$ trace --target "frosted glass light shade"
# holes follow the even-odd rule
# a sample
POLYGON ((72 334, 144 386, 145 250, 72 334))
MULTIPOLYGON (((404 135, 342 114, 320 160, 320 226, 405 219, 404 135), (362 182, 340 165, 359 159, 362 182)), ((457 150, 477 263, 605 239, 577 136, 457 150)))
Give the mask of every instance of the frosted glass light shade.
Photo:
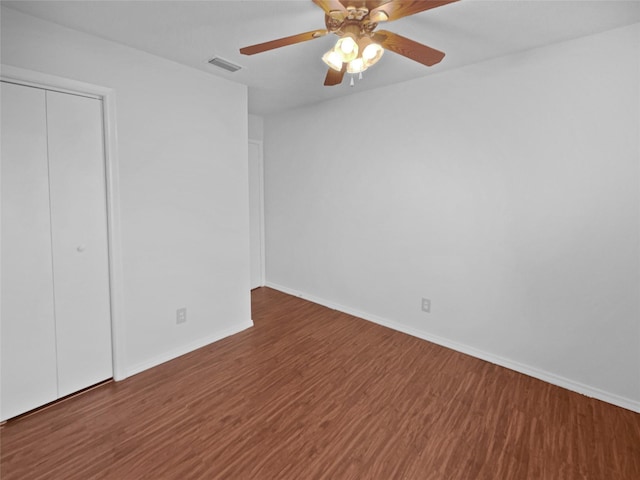
POLYGON ((373 65, 378 62, 384 53, 384 49, 378 44, 374 42, 369 36, 364 36, 358 40, 358 44, 362 59, 363 59, 364 63, 367 68, 373 65))
POLYGON ((323 62, 331 68, 337 71, 341 71, 343 63, 339 53, 332 49, 324 54, 322 58, 323 62))
POLYGON ((352 34, 347 34, 338 40, 335 46, 335 51, 339 53, 343 62, 346 63, 351 61, 358 56, 359 47, 354 38, 352 34))
POLYGON ((384 49, 379 45, 373 42, 364 47, 362 53, 362 57, 364 62, 367 67, 371 66, 378 62, 384 53, 384 49))
POLYGON ((347 65, 347 72, 352 74, 356 73, 360 73, 366 70, 367 68, 364 61, 362 57, 360 57, 350 61, 347 65))

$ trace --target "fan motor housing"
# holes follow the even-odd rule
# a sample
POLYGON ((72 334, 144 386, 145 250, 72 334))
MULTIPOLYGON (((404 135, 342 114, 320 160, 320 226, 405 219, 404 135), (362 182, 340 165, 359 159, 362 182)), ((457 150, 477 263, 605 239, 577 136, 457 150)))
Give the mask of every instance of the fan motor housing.
POLYGON ((341 36, 351 30, 356 30, 352 27, 357 27, 357 33, 362 34, 372 33, 378 24, 364 21, 366 19, 349 19, 349 18, 338 20, 329 15, 325 15, 325 24, 328 31, 337 35, 341 36))

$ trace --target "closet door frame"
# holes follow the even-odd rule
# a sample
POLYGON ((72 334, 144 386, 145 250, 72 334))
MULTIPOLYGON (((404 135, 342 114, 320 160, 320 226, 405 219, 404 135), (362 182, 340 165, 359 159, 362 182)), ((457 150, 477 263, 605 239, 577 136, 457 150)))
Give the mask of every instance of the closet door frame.
POLYGON ((127 378, 124 347, 126 343, 123 301, 123 261, 121 242, 121 225, 118 164, 116 129, 116 93, 113 89, 2 64, 0 68, 0 79, 12 83, 101 99, 103 104, 104 156, 105 163, 108 249, 111 320, 111 334, 113 373, 114 380, 118 381, 127 378))
MULTIPOLYGON (((265 240, 264 187, 264 170, 263 147, 263 142, 259 140, 248 139, 249 149, 253 145, 258 151, 257 165, 252 165, 256 170, 259 185, 258 200, 259 205, 252 205, 250 196, 250 208, 257 210, 250 212, 258 217, 259 226, 258 239, 258 247, 260 257, 259 268, 259 277, 257 286, 251 285, 252 290, 254 288, 265 286, 266 282, 266 277, 265 240)), ((250 177, 252 166, 250 162, 248 166, 250 177)), ((250 152, 248 161, 251 162, 251 154, 250 152)), ((250 245, 250 249, 254 249, 254 245, 250 245)), ((250 258, 253 264, 254 258, 250 258)), ((253 270, 254 265, 252 264, 251 267, 253 270)), ((248 180, 251 182, 251 178, 248 180)))

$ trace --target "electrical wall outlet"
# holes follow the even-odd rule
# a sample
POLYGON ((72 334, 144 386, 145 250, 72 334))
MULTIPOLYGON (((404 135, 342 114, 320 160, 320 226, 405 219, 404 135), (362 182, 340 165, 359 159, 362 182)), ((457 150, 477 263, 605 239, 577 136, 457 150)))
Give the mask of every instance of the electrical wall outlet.
POLYGON ((181 308, 177 309, 176 314, 176 324, 179 324, 186 323, 187 319, 187 311, 186 306, 185 308, 181 308))
POLYGON ((429 313, 430 313, 431 305, 431 300, 426 298, 422 298, 422 302, 421 307, 422 311, 429 313))

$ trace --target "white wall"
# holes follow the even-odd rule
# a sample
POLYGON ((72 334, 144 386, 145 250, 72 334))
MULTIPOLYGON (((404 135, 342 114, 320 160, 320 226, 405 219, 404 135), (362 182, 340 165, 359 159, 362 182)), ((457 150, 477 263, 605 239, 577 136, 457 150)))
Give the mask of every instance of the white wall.
POLYGON ((115 89, 116 103, 123 265, 123 308, 126 342, 124 346, 125 368, 130 374, 251 325, 250 314, 248 240, 247 119, 247 93, 245 87, 118 44, 71 30, 2 8, 2 63, 115 89), (176 325, 176 308, 187 307, 187 324, 176 325))
POLYGON ((633 409, 640 410, 639 104, 639 24, 478 64, 265 118, 267 283, 459 349, 633 409), (432 313, 421 312, 421 297, 432 299, 432 313))

